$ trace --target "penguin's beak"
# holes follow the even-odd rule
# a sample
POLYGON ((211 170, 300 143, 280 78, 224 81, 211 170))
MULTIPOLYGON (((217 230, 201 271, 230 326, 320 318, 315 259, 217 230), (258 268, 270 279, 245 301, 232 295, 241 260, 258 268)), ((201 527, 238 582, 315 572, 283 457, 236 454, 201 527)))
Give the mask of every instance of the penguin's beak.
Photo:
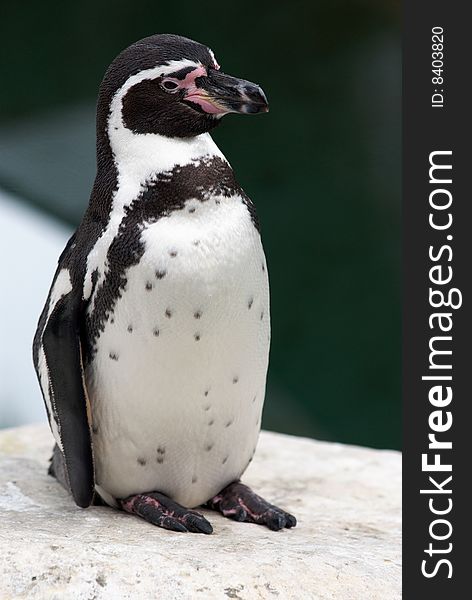
POLYGON ((222 73, 214 69, 210 69, 206 77, 200 77, 195 80, 195 87, 186 93, 184 101, 199 106, 202 111, 216 116, 220 116, 229 113, 254 114, 268 112, 268 101, 262 89, 257 84, 222 73))

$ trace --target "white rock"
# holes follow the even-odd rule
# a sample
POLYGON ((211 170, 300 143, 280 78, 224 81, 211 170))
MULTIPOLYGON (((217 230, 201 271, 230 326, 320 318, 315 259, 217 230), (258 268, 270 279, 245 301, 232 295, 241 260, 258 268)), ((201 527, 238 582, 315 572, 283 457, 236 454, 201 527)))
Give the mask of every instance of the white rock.
POLYGON ((232 522, 211 511, 203 511, 215 528, 212 536, 176 533, 157 528, 135 517, 104 507, 78 509, 67 494, 46 472, 53 441, 47 427, 43 425, 0 431, 0 598, 51 599, 163 599, 278 599, 388 600, 401 598, 401 459, 399 453, 326 443, 263 431, 255 458, 243 480, 266 498, 296 515, 299 523, 295 529, 273 532, 260 526, 232 522))

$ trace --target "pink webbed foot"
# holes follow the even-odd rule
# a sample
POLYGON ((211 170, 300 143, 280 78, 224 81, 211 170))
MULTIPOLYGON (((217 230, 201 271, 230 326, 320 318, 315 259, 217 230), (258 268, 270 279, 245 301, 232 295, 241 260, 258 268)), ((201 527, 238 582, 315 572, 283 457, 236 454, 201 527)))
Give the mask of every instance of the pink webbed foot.
POLYGON ((175 531, 182 532, 190 532, 210 534, 213 532, 212 525, 202 515, 195 511, 186 508, 180 505, 161 493, 156 492, 147 493, 132 495, 125 499, 119 500, 120 505, 123 510, 129 513, 137 515, 156 526, 175 531))
POLYGON ((248 487, 240 482, 234 482, 227 486, 207 503, 208 507, 218 511, 225 516, 234 520, 242 522, 250 522, 265 525, 270 529, 276 531, 285 528, 291 528, 295 526, 297 522, 294 516, 271 504, 259 496, 248 487))

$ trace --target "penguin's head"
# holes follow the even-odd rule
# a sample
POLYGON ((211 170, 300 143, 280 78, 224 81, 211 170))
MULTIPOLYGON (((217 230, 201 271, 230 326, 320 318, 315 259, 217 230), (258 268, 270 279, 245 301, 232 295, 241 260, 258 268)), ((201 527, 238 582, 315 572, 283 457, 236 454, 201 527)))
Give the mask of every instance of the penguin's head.
POLYGON ((182 138, 199 135, 212 129, 221 121, 221 117, 229 113, 255 114, 268 111, 268 104, 264 93, 259 86, 248 81, 230 76, 222 72, 212 51, 206 46, 183 37, 163 34, 151 36, 133 44, 118 55, 108 69, 101 85, 98 106, 98 128, 106 129, 126 129, 135 134, 158 134, 168 137, 182 138))

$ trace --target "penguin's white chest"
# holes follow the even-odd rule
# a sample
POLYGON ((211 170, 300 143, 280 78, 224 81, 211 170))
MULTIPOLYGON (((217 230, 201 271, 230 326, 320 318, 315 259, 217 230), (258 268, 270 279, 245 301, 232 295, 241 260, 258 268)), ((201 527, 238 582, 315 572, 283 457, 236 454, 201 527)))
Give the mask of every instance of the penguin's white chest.
POLYGON ((260 237, 241 198, 214 197, 205 201, 189 200, 183 208, 151 224, 144 224, 140 234, 144 250, 140 262, 126 270, 126 285, 97 341, 96 353, 86 372, 86 381, 93 413, 94 449, 97 485, 101 492, 118 499, 140 492, 161 491, 185 506, 195 506, 206 501, 242 474, 252 457, 258 438, 268 362, 270 330, 268 278, 260 237))

